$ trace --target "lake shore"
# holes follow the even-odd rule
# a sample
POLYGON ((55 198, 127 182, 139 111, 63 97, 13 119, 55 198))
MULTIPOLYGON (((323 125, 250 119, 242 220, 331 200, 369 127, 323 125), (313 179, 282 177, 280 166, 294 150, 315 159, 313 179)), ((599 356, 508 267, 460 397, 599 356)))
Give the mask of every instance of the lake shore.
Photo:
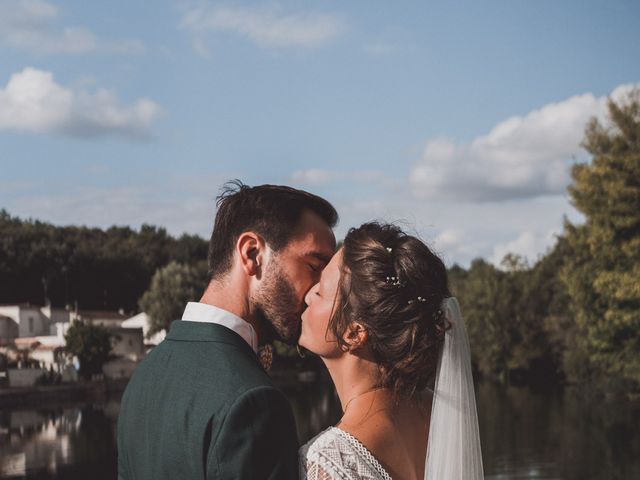
MULTIPOLYGON (((113 395, 120 395, 125 389, 129 378, 90 381, 28 387, 16 387, 0 388, 0 408, 35 407, 50 403, 58 403, 97 400, 107 398, 113 395)), ((328 374, 324 371, 306 369, 300 370, 289 368, 277 368, 269 373, 276 385, 283 390, 294 391, 305 388, 312 383, 325 383, 329 382, 328 374)))
POLYGON ((28 387, 17 387, 0 389, 0 408, 33 407, 49 403, 58 403, 72 401, 85 401, 106 398, 114 394, 120 394, 125 388, 129 381, 125 379, 116 379, 85 382, 67 383, 56 385, 52 385, 28 387))

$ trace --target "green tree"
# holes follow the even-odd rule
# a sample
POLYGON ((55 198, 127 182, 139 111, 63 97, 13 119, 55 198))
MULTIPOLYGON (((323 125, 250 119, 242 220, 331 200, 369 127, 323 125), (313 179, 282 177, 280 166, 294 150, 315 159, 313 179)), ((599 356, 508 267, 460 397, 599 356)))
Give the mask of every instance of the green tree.
POLYGON ((112 227, 105 230, 76 226, 60 227, 35 220, 13 217, 4 210, 0 211, 0 303, 15 303, 30 302, 36 304, 43 304, 48 301, 54 306, 77 305, 83 309, 124 309, 128 311, 136 309, 139 299, 148 288, 152 277, 156 270, 173 260, 188 264, 194 264, 207 258, 207 242, 198 236, 184 235, 177 239, 168 235, 165 229, 143 225, 138 232, 128 227, 112 227))
POLYGON ((65 336, 67 350, 78 358, 80 364, 79 371, 80 376, 89 381, 93 375, 102 373, 102 367, 110 357, 112 346, 113 335, 108 330, 103 327, 86 324, 82 322, 76 322, 70 326, 65 336))
POLYGON ((525 308, 530 314, 530 322, 527 328, 535 334, 529 336, 534 340, 534 346, 530 354, 529 370, 534 375, 538 375, 540 379, 547 382, 551 376, 559 380, 564 377, 563 365, 563 359, 567 346, 574 341, 575 333, 575 324, 569 312, 569 299, 566 286, 562 280, 561 272, 569 255, 569 250, 565 238, 559 237, 554 247, 538 260, 527 276, 527 294, 522 298, 526 301, 519 308, 525 308))
POLYGON ((565 250, 563 241, 559 241, 554 249, 541 259, 531 268, 523 257, 511 254, 506 255, 499 269, 481 259, 474 260, 468 271, 456 265, 448 271, 453 292, 460 300, 469 335, 474 364, 483 376, 505 382, 514 380, 547 384, 562 377, 560 369, 567 331, 566 301, 566 289, 559 279, 558 271, 562 263, 565 250))
POLYGON ((474 363, 483 375, 505 381, 507 380, 509 371, 509 353, 511 348, 512 328, 513 285, 505 281, 506 273, 499 270, 491 264, 481 259, 476 259, 472 263, 468 271, 463 275, 456 269, 452 283, 455 295, 459 296, 463 313, 465 317, 472 351, 472 356, 474 363))
POLYGON ((618 387, 627 392, 640 389, 640 90, 636 89, 620 102, 609 101, 607 126, 593 119, 586 128, 584 146, 593 158, 591 162, 574 166, 572 172, 573 182, 569 189, 573 204, 585 217, 584 225, 565 224, 565 235, 571 251, 563 275, 571 300, 571 306, 578 332, 568 359, 571 379, 584 382, 585 377, 596 381, 608 389, 618 387))
POLYGON ((168 330, 169 326, 172 321, 180 318, 185 306, 188 301, 197 301, 206 286, 207 273, 205 262, 198 263, 195 267, 171 261, 168 265, 157 270, 152 279, 150 287, 140 300, 139 307, 149 315, 151 325, 147 335, 151 335, 162 330, 168 330))

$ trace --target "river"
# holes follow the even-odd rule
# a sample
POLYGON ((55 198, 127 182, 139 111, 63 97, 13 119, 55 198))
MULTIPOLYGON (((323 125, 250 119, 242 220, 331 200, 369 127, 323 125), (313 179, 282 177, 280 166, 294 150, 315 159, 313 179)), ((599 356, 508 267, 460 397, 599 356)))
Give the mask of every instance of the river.
MULTIPOLYGON (((588 403, 579 395, 569 392, 536 393, 526 388, 501 388, 488 384, 480 384, 477 393, 485 475, 487 480, 527 479, 568 480, 602 479, 640 479, 640 408, 631 408, 628 404, 588 403)), ((111 480, 116 478, 116 424, 120 399, 111 399, 98 403, 69 404, 50 408, 0 410, 0 479, 74 479, 111 480)), ((299 437, 303 442, 336 421, 341 412, 331 389, 320 385, 288 393, 297 419, 299 437)))

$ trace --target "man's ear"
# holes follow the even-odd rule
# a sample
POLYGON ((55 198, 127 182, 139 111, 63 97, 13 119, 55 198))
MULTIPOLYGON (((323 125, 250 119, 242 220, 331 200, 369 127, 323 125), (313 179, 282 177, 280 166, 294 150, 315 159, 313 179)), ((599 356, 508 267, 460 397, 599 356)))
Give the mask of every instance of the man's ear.
POLYGON ((356 350, 365 346, 368 341, 368 332, 365 326, 358 322, 351 322, 343 336, 344 341, 348 344, 349 351, 356 350))
POLYGON ((238 238, 236 245, 236 251, 239 257, 241 266, 248 276, 261 276, 261 268, 264 264, 266 259, 266 244, 261 236, 253 232, 243 232, 238 238))

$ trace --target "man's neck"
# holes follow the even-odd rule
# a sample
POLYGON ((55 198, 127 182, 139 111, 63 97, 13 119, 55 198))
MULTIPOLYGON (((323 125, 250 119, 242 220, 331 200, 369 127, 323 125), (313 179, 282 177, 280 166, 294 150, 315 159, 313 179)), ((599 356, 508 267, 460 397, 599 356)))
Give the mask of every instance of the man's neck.
POLYGON ((264 332, 249 299, 248 291, 243 285, 239 285, 230 278, 224 278, 224 284, 215 280, 210 282, 202 296, 199 302, 217 307, 227 311, 246 321, 253 327, 257 335, 259 344, 262 344, 264 340, 264 332))

